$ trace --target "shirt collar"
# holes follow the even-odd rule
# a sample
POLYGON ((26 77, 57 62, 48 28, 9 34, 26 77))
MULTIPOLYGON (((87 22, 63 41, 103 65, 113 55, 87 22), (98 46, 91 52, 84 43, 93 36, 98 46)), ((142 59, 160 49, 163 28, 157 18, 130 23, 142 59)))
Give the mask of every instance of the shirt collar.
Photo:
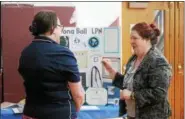
POLYGON ((39 41, 48 42, 58 44, 57 42, 46 36, 35 36, 34 41, 38 40, 39 41))

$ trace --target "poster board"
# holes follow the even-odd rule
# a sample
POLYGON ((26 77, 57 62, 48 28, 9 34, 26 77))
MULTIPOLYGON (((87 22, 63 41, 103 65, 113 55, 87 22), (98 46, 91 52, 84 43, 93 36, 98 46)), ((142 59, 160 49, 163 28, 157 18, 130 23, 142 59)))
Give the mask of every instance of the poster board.
MULTIPOLYGON (((95 28, 84 28, 72 27, 68 27, 63 30, 61 38, 61 45, 62 45, 69 48, 74 54, 77 60, 78 67, 82 78, 82 82, 83 86, 85 89, 89 89, 89 87, 95 90, 102 89, 102 88, 106 90, 107 95, 103 97, 106 98, 101 102, 106 102, 107 104, 111 103, 115 100, 119 99, 119 89, 114 87, 115 86, 111 86, 112 83, 108 76, 108 74, 104 68, 101 62, 103 58, 107 58, 112 59, 114 66, 112 67, 119 72, 121 71, 121 49, 120 29, 119 27, 95 28), (62 41, 62 40, 66 40, 67 41, 62 41)), ((89 95, 88 93, 93 93, 93 91, 86 90, 86 96, 88 96, 89 98, 85 100, 87 101, 86 104, 90 104, 88 103, 89 102, 93 105, 105 105, 104 103, 93 101, 97 103, 91 103, 92 102, 88 99, 91 99, 89 95)), ((106 93, 101 93, 104 94, 106 93)))

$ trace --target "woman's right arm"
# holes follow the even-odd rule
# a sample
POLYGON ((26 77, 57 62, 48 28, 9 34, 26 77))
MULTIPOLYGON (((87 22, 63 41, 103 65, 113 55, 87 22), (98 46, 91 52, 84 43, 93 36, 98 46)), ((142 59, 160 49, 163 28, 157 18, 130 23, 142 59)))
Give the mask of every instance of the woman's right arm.
POLYGON ((124 75, 121 74, 117 72, 115 75, 115 76, 113 80, 112 85, 113 85, 122 90, 126 88, 123 87, 123 83, 124 75))
POLYGON ((123 84, 124 75, 120 74, 120 73, 115 71, 111 66, 111 64, 109 60, 103 60, 102 63, 106 70, 108 71, 110 79, 111 79, 113 80, 112 84, 117 87, 121 89, 124 89, 123 84))
POLYGON ((69 87, 71 91, 72 96, 76 106, 77 111, 80 111, 80 109, 84 102, 84 97, 85 93, 83 88, 81 84, 81 80, 80 82, 68 82, 69 87))

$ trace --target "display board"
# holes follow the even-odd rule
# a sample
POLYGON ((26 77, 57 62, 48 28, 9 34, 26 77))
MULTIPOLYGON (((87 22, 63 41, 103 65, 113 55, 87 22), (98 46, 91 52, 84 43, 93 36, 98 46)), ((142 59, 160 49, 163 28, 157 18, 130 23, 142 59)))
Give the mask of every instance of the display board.
POLYGON ((111 104, 109 103, 117 104, 119 99, 119 89, 112 86, 112 80, 109 79, 108 73, 102 65, 101 61, 105 58, 110 59, 112 63, 111 63, 113 68, 118 71, 121 72, 121 54, 120 50, 121 45, 120 41, 120 28, 116 27, 102 28, 83 28, 71 27, 67 27, 62 31, 62 35, 60 39, 60 44, 70 49, 74 54, 77 60, 78 67, 80 71, 80 74, 83 87, 86 89, 86 103, 84 104, 93 105, 100 105, 111 104), (100 99, 99 95, 103 95, 100 99), (94 97, 99 97, 99 98, 92 98, 94 97), (91 97, 92 95, 93 93, 93 97, 91 97), (104 98, 106 99, 101 99, 104 98))

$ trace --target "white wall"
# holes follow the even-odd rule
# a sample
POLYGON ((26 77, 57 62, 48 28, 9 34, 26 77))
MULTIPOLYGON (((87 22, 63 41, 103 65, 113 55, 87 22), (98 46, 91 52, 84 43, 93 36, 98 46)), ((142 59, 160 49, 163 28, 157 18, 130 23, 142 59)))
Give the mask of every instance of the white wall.
POLYGON ((108 27, 118 16, 120 21, 121 21, 121 2, 2 2, 2 4, 32 4, 35 6, 72 6, 76 8, 76 11, 74 15, 74 18, 77 22, 77 26, 80 27, 108 27))
POLYGON ((77 26, 82 27, 108 27, 118 16, 121 20, 121 2, 73 2, 76 8, 77 26))

